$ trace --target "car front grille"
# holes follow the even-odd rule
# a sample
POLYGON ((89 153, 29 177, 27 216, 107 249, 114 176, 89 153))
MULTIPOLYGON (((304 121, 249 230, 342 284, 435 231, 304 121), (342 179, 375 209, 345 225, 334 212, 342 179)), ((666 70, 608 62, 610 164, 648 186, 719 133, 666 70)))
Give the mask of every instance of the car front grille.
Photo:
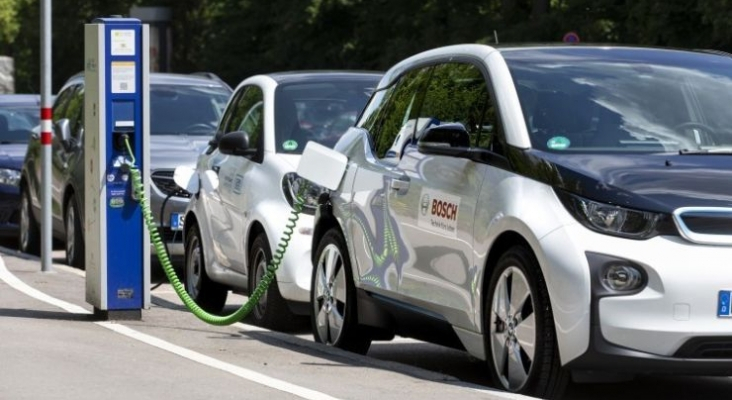
POLYGON ((172 170, 155 170, 151 175, 152 180, 154 184, 160 191, 166 195, 170 195, 178 197, 189 198, 191 193, 186 192, 177 186, 173 179, 174 171, 172 170))
POLYGON ((706 207, 688 207, 678 209, 673 213, 674 221, 682 237, 690 241, 695 243, 717 245, 732 245, 732 208, 706 207))
POLYGON ((158 230, 163 241, 167 243, 182 243, 183 239, 183 232, 179 230, 177 231, 172 230, 168 227, 164 227, 162 228, 158 227, 158 230))

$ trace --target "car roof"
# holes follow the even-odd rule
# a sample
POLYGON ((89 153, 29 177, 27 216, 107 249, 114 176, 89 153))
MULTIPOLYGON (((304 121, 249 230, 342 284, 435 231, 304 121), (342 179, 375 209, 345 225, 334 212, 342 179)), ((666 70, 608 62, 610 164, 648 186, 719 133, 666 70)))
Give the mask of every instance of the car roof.
MULTIPOLYGON (((223 87, 231 91, 231 87, 214 75, 203 73, 185 74, 157 72, 150 72, 150 84, 161 85, 206 86, 223 87)), ((63 86, 64 88, 72 84, 83 83, 84 79, 83 71, 67 79, 63 86)))
POLYGON ((7 105, 29 105, 40 106, 41 99, 39 94, 0 94, 0 106, 7 105))
POLYGON ((350 80, 358 79, 371 80, 379 80, 384 72, 370 71, 326 70, 312 70, 310 71, 287 71, 264 74, 274 80, 279 84, 304 82, 325 81, 350 80))

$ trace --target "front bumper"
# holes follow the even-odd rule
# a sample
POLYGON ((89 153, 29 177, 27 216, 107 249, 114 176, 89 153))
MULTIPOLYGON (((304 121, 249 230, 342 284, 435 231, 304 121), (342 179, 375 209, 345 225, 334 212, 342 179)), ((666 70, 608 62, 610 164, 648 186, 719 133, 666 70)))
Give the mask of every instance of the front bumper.
MULTIPOLYGON (((312 238, 313 216, 309 215, 301 214, 298 221, 286 250, 280 266, 277 272, 278 285, 283 298, 295 302, 310 302, 310 290, 312 275, 311 250, 312 238)), ((276 249, 278 242, 270 243, 272 249, 276 249)), ((280 240, 282 234, 272 239, 280 240)))
POLYGON ((583 354, 566 364, 570 369, 642 373, 666 373, 704 375, 732 375, 732 318, 717 318, 717 303, 720 290, 732 290, 732 247, 693 244, 679 237, 658 237, 643 241, 623 239, 592 233, 580 226, 571 226, 569 236, 582 242, 585 253, 585 262, 590 274, 590 319, 588 347, 583 354), (645 287, 636 293, 625 295, 611 292, 603 286, 600 280, 602 261, 607 259, 625 260, 641 268, 647 281, 645 287))

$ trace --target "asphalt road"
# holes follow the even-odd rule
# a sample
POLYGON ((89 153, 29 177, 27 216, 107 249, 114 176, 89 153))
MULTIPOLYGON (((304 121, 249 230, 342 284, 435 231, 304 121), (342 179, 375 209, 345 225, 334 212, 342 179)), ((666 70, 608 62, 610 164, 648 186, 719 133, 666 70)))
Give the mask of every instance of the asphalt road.
MULTIPOLYGON (((241 323, 231 327, 211 327, 199 321, 184 309, 177 297, 160 273, 153 268, 155 288, 152 293, 154 307, 143 312, 143 320, 118 324, 234 366, 261 372, 335 398, 454 398, 520 398, 491 392, 484 364, 463 352, 409 339, 374 343, 365 358, 315 344, 308 325, 290 334, 272 332, 241 323)), ((101 392, 104 398, 173 398, 172 390, 186 398, 263 398, 288 398, 281 390, 248 381, 243 383, 241 377, 166 352, 101 329, 87 315, 70 313, 31 298, 7 287, 0 281, 0 352, 0 398, 39 398, 76 399, 93 398, 101 392)), ((572 384, 565 397, 569 400, 588 399, 726 399, 732 397, 732 377, 641 377, 629 382, 585 384, 572 384)), ((23 281, 44 292, 88 310, 83 291, 83 272, 59 265, 53 274, 42 274, 37 259, 24 259, 11 248, 0 248, 0 254, 10 270, 23 281)), ((233 311, 246 298, 231 295, 228 308, 233 311)), ((54 262, 63 262, 63 251, 55 251, 54 262)), ((0 241, 0 245, 14 246, 13 242, 0 241)))

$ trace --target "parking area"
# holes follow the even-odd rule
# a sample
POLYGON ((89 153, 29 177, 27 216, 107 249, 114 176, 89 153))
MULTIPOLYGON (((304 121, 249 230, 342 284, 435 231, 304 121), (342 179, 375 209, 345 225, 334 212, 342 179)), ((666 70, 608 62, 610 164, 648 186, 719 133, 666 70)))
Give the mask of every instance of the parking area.
MULTIPOLYGON (((0 398, 25 399, 96 399, 101 395, 106 399, 227 398, 387 399, 419 398, 424 399, 519 399, 528 397, 498 392, 491 389, 484 363, 461 352, 403 337, 390 342, 374 342, 366 357, 314 343, 309 326, 291 333, 274 332, 245 323, 220 328, 201 322, 186 310, 170 286, 157 275, 152 295, 152 308, 144 311, 142 321, 100 322, 91 319, 91 308, 84 298, 84 271, 62 265, 63 251, 54 252, 54 273, 41 273, 38 260, 8 247, 0 247, 0 338, 0 352, 3 356, 0 377, 0 398)), ((732 393, 732 378, 654 377, 619 383, 574 384, 567 390, 566 399, 619 399, 623 398, 666 399, 728 398, 732 393)), ((232 295, 225 309, 232 311, 247 298, 232 295)))
MULTIPOLYGON (((395 362, 357 355, 315 344, 309 331, 292 334, 279 333, 239 323, 226 327, 214 327, 198 320, 184 308, 168 285, 161 285, 152 292, 153 304, 140 321, 96 322, 91 318, 91 308, 84 300, 84 272, 56 263, 52 273, 41 273, 37 259, 27 257, 3 247, 0 269, 0 352, 3 356, 0 378, 0 398, 26 398, 87 399, 103 397, 108 399, 149 398, 245 398, 370 399, 376 397, 384 399, 410 397, 428 399, 452 398, 477 399, 523 398, 519 396, 501 394, 481 386, 463 382, 449 375, 395 362)), ((232 296, 230 309, 244 298, 232 296)), ((396 347, 405 342, 397 341, 389 344, 396 347)))

